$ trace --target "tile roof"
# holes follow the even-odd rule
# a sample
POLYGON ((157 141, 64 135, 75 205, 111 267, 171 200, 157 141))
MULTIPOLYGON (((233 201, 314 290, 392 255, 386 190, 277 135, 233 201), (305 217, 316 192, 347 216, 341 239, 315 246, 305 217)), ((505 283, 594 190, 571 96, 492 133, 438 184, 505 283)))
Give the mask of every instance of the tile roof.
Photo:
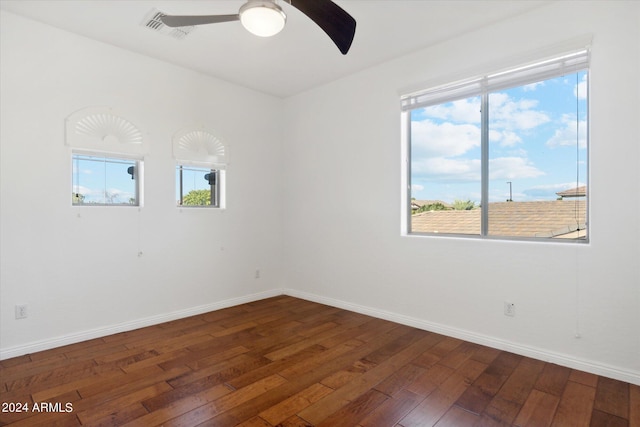
POLYGON ((574 188, 560 192, 556 193, 558 196, 563 197, 582 197, 586 196, 586 186, 579 186, 581 187, 574 188))
MULTIPOLYGON (((584 237, 586 220, 586 200, 567 200, 542 201, 530 202, 498 202, 489 204, 489 235, 500 236, 535 237, 570 238, 584 237)), ((465 234, 480 234, 480 208, 471 210, 454 210, 430 211, 412 215, 411 220, 411 230, 415 233, 442 233, 465 234)))

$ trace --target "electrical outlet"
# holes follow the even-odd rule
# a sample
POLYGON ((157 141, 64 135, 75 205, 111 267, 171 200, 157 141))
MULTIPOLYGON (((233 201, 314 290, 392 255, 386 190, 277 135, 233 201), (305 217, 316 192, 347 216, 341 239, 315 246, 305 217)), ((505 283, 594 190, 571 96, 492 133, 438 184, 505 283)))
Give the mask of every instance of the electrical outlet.
POLYGON ((516 316, 515 315, 515 305, 516 304, 505 301, 504 304, 504 315, 512 317, 516 316))
POLYGON ((22 319, 27 318, 27 306, 26 304, 24 305, 16 305, 15 308, 15 319, 22 319))
POLYGON ((261 277, 261 274, 259 269, 256 269, 255 272, 255 278, 258 279, 261 277))

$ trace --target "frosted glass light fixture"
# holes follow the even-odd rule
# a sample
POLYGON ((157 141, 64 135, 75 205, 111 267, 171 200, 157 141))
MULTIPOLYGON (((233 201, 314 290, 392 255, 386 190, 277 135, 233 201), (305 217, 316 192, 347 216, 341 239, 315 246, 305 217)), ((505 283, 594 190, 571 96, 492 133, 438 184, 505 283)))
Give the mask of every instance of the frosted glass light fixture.
POLYGON ((255 35, 262 37, 269 37, 277 34, 284 28, 286 20, 286 16, 284 12, 278 5, 271 1, 250 1, 242 6, 239 11, 240 19, 243 26, 250 32, 255 35))

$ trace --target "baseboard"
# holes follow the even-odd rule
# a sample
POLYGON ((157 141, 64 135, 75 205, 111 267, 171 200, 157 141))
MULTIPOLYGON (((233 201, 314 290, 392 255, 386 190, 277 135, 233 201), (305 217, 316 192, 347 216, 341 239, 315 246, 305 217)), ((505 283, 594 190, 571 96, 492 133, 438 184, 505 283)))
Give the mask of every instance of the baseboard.
POLYGON ((255 301, 283 294, 387 320, 498 349, 583 371, 640 385, 640 372, 631 371, 534 347, 518 344, 481 334, 383 310, 373 308, 292 289, 275 289, 267 291, 225 300, 159 315, 62 336, 21 345, 0 350, 0 360, 6 359, 75 343, 140 328, 255 301))
POLYGON ((0 360, 6 359, 84 341, 122 332, 129 331, 174 320, 234 306, 284 294, 280 288, 267 291, 202 305, 172 312, 108 326, 33 342, 26 344, 4 349, 0 349, 0 360))
POLYGON ((604 364, 550 351, 543 349, 519 344, 477 333, 395 313, 383 310, 368 307, 293 289, 283 289, 284 294, 291 296, 383 319, 452 337, 521 355, 594 374, 635 384, 640 386, 640 372, 631 371, 604 364))

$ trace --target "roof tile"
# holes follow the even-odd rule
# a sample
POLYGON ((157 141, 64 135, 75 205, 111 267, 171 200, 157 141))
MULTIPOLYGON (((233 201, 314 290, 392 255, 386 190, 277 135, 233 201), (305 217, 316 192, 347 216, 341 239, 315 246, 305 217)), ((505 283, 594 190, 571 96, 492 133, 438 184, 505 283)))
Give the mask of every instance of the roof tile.
MULTIPOLYGON (((489 235, 498 236, 541 237, 562 237, 580 230, 579 234, 583 237, 586 221, 586 200, 567 200, 542 201, 530 202, 498 202, 489 204, 489 235)), ((431 211, 413 215, 411 221, 411 231, 417 233, 480 234, 480 208, 471 210, 453 210, 431 211)))

